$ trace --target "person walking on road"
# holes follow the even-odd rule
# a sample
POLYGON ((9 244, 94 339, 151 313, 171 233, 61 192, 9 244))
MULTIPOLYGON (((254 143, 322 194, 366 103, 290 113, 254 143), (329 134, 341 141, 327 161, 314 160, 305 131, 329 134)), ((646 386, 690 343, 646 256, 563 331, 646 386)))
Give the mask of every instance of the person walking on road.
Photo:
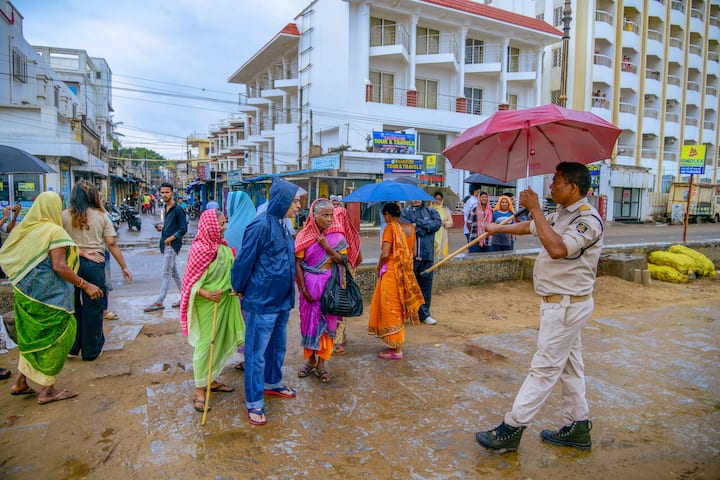
POLYGON ((295 305, 295 256, 293 235, 284 225, 283 219, 292 217, 297 214, 301 204, 297 186, 276 177, 271 187, 268 205, 264 213, 257 215, 245 230, 241 248, 233 265, 231 278, 233 290, 242 296, 242 308, 246 323, 245 348, 245 368, 244 381, 248 422, 253 425, 264 425, 267 421, 263 395, 273 395, 285 398, 295 398, 296 391, 282 383, 282 369, 287 347, 287 325, 290 311, 295 305))
POLYGON ((442 221, 438 212, 434 209, 423 206, 423 201, 413 201, 410 206, 403 210, 400 218, 401 222, 412 224, 415 228, 416 240, 414 262, 414 271, 416 279, 420 287, 425 301, 418 313, 419 318, 422 323, 429 325, 434 325, 438 322, 432 317, 430 312, 433 278, 433 272, 422 276, 422 272, 432 266, 434 262, 435 235, 442 225, 442 221))
MULTIPOLYGON (((182 239, 187 231, 187 223, 185 214, 174 200, 174 186, 170 183, 163 183, 160 188, 160 193, 165 209, 164 224, 155 224, 155 229, 161 233, 159 247, 163 257, 162 282, 160 292, 155 302, 143 310, 147 313, 164 309, 163 303, 168 291, 172 279, 180 292, 182 285, 181 279, 176 264, 177 257, 182 245, 182 239)), ((180 306, 179 301, 173 304, 174 309, 180 306)))
POLYGON ((602 219, 586 198, 591 179, 588 167, 578 163, 563 162, 558 165, 550 187, 552 199, 558 204, 558 211, 545 218, 537 194, 529 188, 521 193, 520 202, 532 215, 533 221, 501 225, 492 223, 487 226, 488 233, 533 234, 540 238, 542 246, 535 263, 533 275, 535 291, 541 297, 540 320, 536 351, 528 374, 503 422, 493 430, 477 432, 476 439, 481 445, 489 449, 512 451, 518 448, 523 432, 546 401, 558 380, 562 384, 563 426, 558 431, 542 430, 541 439, 551 444, 586 449, 591 449, 589 410, 587 401, 582 352, 581 331, 592 314, 594 306, 592 294, 596 277, 596 271, 602 246, 603 230, 602 219))

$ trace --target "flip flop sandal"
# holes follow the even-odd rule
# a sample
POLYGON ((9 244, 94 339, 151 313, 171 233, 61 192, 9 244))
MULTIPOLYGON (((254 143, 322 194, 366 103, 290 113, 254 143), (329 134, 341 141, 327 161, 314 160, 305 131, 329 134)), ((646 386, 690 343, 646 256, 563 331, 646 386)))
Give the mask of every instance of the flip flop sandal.
POLYGON ((7 369, 0 369, 0 379, 6 379, 10 377, 11 375, 11 371, 7 369))
POLYGON ((179 308, 181 304, 179 301, 177 302, 176 302, 172 304, 172 308, 179 308))
POLYGON ((42 404, 41 405, 67 399, 73 398, 79 394, 65 390, 60 390, 48 400, 42 401, 38 398, 38 404, 42 404))
POLYGON ((331 375, 329 371, 328 370, 323 368, 324 369, 316 370, 315 372, 316 376, 320 379, 322 383, 329 383, 331 379, 331 375))
POLYGON ((265 389, 263 394, 278 396, 284 398, 292 398, 296 397, 296 391, 285 385, 272 389, 265 389))
MULTIPOLYGON (((196 411, 200 413, 204 413, 206 404, 206 399, 204 400, 200 400, 193 397, 193 407, 196 411)), ((210 411, 212 407, 208 406, 207 410, 210 411)))
POLYGON ((403 358, 403 353, 401 352, 397 352, 390 350, 386 350, 378 354, 379 358, 389 360, 399 360, 403 358))
POLYGON ((149 306, 144 308, 144 312, 152 312, 162 310, 164 309, 164 306, 161 304, 153 304, 149 306))
POLYGON ((11 389, 11 395, 15 396, 26 395, 31 395, 36 393, 36 391, 31 388, 32 387, 26 386, 25 388, 19 391, 12 391, 11 389))
POLYGON ((224 384, 218 384, 217 386, 213 387, 211 385, 211 392, 215 392, 228 393, 236 391, 234 386, 232 386, 224 384))
POLYGON ((267 422, 267 417, 263 420, 257 421, 252 419, 251 415, 266 416, 265 410, 261 406, 256 408, 251 408, 247 409, 247 417, 250 424, 258 426, 264 426, 267 422))
POLYGON ((306 377, 315 372, 316 367, 313 365, 309 363, 305 363, 305 365, 298 370, 298 378, 302 378, 306 377))
POLYGON ((119 318, 119 316, 115 313, 110 311, 106 313, 103 318, 105 320, 118 320, 119 318))

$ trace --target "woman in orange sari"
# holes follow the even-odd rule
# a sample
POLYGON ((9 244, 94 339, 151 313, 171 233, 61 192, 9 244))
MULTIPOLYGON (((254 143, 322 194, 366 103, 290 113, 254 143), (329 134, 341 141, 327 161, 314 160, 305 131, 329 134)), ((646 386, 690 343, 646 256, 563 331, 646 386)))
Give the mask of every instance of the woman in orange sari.
POLYGON ((401 210, 396 203, 389 203, 383 206, 381 213, 387 224, 382 236, 382 251, 377 265, 378 279, 371 304, 368 329, 368 334, 380 338, 388 348, 379 354, 381 359, 398 360, 403 358, 402 346, 404 342, 404 325, 409 319, 414 326, 418 323, 418 312, 424 301, 423 296, 414 274, 413 265, 415 234, 412 225, 400 223, 401 210))

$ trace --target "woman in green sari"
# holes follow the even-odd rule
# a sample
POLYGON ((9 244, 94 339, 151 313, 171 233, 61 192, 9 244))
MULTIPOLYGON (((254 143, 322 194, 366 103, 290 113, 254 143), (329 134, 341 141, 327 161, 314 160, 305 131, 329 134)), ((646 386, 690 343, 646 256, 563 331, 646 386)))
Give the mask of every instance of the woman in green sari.
POLYGON ((216 379, 237 351, 238 346, 243 343, 245 327, 242 317, 239 298, 233 294, 231 287, 230 274, 234 259, 232 252, 223 238, 226 222, 225 216, 218 210, 205 210, 198 221, 198 230, 189 252, 181 290, 181 325, 183 334, 188 337, 188 342, 194 347, 193 364, 195 387, 193 406, 198 413, 204 411, 210 366, 210 351, 213 334, 213 318, 217 307, 217 319, 215 329, 211 378, 211 392, 233 392, 235 387, 220 383, 216 379))
POLYGON ((76 321, 74 315, 74 286, 82 289, 92 300, 103 296, 101 289, 77 276, 78 250, 67 232, 63 229, 61 220, 62 202, 58 194, 51 192, 44 192, 39 195, 20 224, 15 227, 0 251, 0 265, 6 273, 14 288, 14 309, 18 346, 20 355, 18 364, 19 374, 11 389, 13 396, 36 393, 27 383, 28 378, 42 386, 38 398, 38 403, 43 404, 75 397, 77 393, 55 387, 55 378, 63 368, 68 353, 74 342, 76 331, 76 321))

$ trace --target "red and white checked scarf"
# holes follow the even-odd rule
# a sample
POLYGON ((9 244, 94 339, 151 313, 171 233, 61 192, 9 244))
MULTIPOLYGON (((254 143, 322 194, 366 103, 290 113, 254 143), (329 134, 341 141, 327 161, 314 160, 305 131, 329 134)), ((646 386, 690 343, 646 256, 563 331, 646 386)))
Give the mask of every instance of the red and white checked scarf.
POLYGON ((188 256, 181 289, 180 322, 183 335, 188 336, 188 304, 192 288, 216 258, 219 244, 227 245, 220 231, 216 210, 207 210, 200 215, 197 233, 193 240, 188 256))
MULTIPOLYGON (((360 241, 359 234, 352 225, 347 210, 341 207, 336 207, 333 212, 333 220, 331 224, 322 234, 337 233, 335 232, 343 233, 348 244, 348 260, 351 265, 355 266, 360 253, 360 241)), ((309 209, 309 215, 304 227, 296 236, 295 241, 295 251, 296 253, 304 250, 316 242, 320 231, 316 223, 314 215, 314 206, 320 200, 328 200, 323 198, 318 198, 312 203, 309 209)))

